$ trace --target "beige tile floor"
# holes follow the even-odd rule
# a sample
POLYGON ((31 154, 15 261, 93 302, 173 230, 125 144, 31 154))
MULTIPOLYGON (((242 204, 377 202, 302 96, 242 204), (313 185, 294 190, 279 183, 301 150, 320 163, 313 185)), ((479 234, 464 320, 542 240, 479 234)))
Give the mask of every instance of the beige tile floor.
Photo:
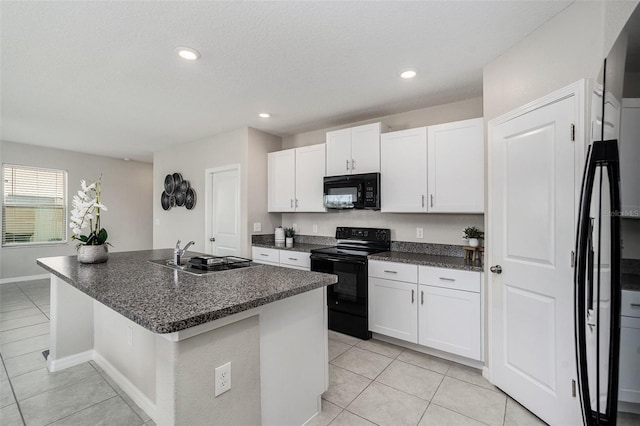
POLYGON ((153 425, 153 421, 93 362, 83 364, 55 373, 49 373, 42 352, 49 348, 49 279, 0 285, 0 392, 0 426, 25 425, 116 425, 120 426, 153 425))
MULTIPOLYGON (((322 398, 322 413, 311 421, 310 425, 475 425, 544 425, 541 421, 482 377, 478 370, 375 340, 366 341, 329 331, 330 387, 322 398)), ((55 373, 48 373, 42 353, 49 346, 49 280, 39 280, 20 283, 0 285, 0 415, 0 425, 154 425, 153 421, 93 362, 83 364, 55 373)), ((620 424, 640 424, 637 417, 622 418, 620 424)))

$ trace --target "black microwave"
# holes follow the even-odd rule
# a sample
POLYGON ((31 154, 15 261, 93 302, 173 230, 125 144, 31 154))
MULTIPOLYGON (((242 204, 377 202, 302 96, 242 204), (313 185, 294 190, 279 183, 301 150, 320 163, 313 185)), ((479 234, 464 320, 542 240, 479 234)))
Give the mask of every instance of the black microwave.
POLYGON ((368 173, 366 174, 360 174, 336 176, 324 177, 324 206, 329 209, 363 209, 380 210, 380 173, 368 173))

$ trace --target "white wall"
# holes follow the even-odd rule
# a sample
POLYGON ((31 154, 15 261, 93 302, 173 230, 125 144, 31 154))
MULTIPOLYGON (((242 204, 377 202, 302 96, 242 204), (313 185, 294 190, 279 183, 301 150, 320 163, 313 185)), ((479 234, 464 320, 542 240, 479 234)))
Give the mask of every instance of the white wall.
POLYGON ((205 226, 205 170, 233 164, 240 164, 241 172, 241 256, 250 256, 250 234, 253 228, 253 222, 260 222, 267 229, 279 224, 279 215, 268 215, 267 210, 266 188, 267 174, 267 152, 280 149, 282 143, 281 138, 250 128, 243 128, 173 147, 167 150, 154 153, 153 178, 153 248, 173 248, 177 240, 181 240, 183 244, 191 240, 196 241, 193 251, 205 251, 205 226), (162 209, 160 201, 166 175, 175 172, 181 173, 184 179, 189 180, 197 195, 197 202, 195 208, 191 210, 181 207, 175 207, 167 211, 162 209))
MULTIPOLYGON (((21 165, 67 170, 68 174, 68 209, 71 209, 71 198, 80 188, 80 179, 91 180, 98 178, 102 173, 102 197, 109 210, 101 216, 101 223, 109 233, 110 251, 122 251, 150 249, 152 245, 152 229, 151 225, 152 209, 152 164, 133 161, 127 161, 106 157, 2 141, 0 145, 0 162, 21 165)), ((27 247, 5 247, 0 249, 0 278, 5 279, 47 273, 36 264, 36 259, 42 257, 69 255, 76 255, 75 243, 70 240, 67 244, 42 245, 27 247)))
MULTIPOLYGON (((355 226, 388 228, 392 229, 392 240, 418 242, 462 245, 466 243, 462 238, 462 230, 469 225, 483 228, 483 215, 441 214, 395 214, 356 210, 324 213, 287 213, 282 215, 282 226, 291 226, 296 223, 299 234, 312 235, 313 224, 318 224, 318 236, 335 236, 335 227, 340 226, 355 226), (422 227, 424 231, 424 239, 416 239, 416 227, 422 227)), ((325 142, 325 136, 327 131, 380 121, 389 126, 394 131, 472 118, 483 117, 482 98, 477 97, 471 99, 377 118, 342 126, 323 129, 291 136, 283 138, 283 148, 290 148, 311 145, 325 142)), ((481 157, 477 161, 484 161, 481 157)))

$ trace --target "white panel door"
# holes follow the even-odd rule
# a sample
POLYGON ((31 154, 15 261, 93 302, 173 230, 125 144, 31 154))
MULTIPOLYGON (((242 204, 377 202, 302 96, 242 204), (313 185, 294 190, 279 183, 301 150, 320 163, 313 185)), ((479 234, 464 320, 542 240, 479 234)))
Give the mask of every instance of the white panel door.
POLYGON ((211 201, 210 216, 210 231, 208 252, 220 256, 240 256, 240 176, 238 167, 227 170, 215 171, 208 176, 211 180, 210 188, 211 192, 208 196, 211 201))
POLYGON ((369 313, 369 330, 378 333, 417 344, 418 319, 417 314, 417 284, 370 277, 368 281, 369 313))
POLYGON ((295 211, 295 149, 289 149, 268 154, 268 212, 290 212, 295 211))
POLYGON ((473 359, 481 360, 481 333, 480 294, 471 292, 423 285, 419 285, 419 336, 418 343, 422 345, 427 346, 473 359))
POLYGON ((490 127, 490 231, 488 244, 492 249, 491 264, 501 266, 502 274, 490 273, 491 303, 491 377, 495 384, 549 424, 581 424, 581 415, 578 398, 572 396, 572 381, 576 379, 573 306, 573 271, 571 265, 571 253, 574 246, 576 184, 575 179, 575 143, 571 141, 570 130, 576 116, 576 97, 572 92, 527 110, 511 119, 490 127))
POLYGON ((326 211, 324 207, 323 198, 323 178, 325 174, 325 143, 311 146, 295 149, 295 189, 296 193, 295 210, 298 212, 322 212, 326 211))
POLYGON ((483 119, 479 118, 432 126, 428 126, 428 164, 429 212, 452 213, 484 213, 484 140, 483 119))
POLYGON ((427 127, 422 127, 402 131, 386 133, 381 136, 381 212, 426 212, 427 178, 427 127))
POLYGON ((326 175, 331 176, 350 174, 351 172, 351 128, 328 132, 326 133, 326 152, 327 156, 326 175))
POLYGON ((371 173, 380 172, 380 143, 381 123, 373 123, 351 128, 351 156, 352 160, 351 169, 351 174, 371 173))

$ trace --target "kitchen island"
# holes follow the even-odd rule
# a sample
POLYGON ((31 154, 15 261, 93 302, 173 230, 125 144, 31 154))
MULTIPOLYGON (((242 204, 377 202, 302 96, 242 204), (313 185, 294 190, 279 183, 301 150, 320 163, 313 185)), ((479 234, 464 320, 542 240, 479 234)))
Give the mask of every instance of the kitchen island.
POLYGON ((88 265, 78 263, 75 256, 38 259, 38 264, 51 272, 51 333, 50 352, 47 364, 50 371, 57 371, 92 359, 101 367, 159 424, 302 424, 320 410, 320 396, 328 386, 326 304, 324 287, 336 282, 336 276, 263 265, 197 276, 155 264, 149 261, 172 258, 172 250, 152 250, 111 254, 108 263, 88 265), (216 396, 215 368, 231 362, 231 390, 216 396))

